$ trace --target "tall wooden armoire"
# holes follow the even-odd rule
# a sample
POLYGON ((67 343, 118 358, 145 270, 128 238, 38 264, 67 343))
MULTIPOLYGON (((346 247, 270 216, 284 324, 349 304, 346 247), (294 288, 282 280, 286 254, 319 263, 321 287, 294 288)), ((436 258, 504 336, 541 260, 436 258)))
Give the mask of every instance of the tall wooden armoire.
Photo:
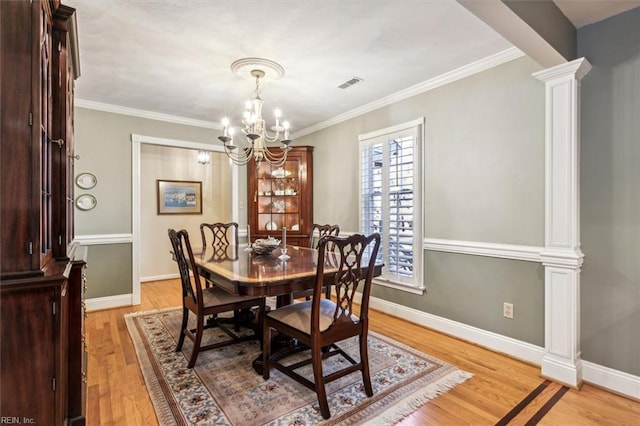
POLYGON ((74 174, 73 101, 74 80, 79 76, 79 62, 75 10, 55 0, 0 1, 0 233, 0 416, 7 421, 45 425, 84 424, 86 408, 86 352, 84 336, 84 270, 86 263, 86 248, 74 243, 73 217, 74 209, 73 178, 74 174))

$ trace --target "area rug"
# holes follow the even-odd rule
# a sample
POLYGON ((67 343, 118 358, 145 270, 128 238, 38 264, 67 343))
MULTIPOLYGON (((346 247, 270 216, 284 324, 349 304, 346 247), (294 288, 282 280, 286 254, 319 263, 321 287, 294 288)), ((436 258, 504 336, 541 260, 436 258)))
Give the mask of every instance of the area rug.
MULTIPOLYGON (((364 391, 360 373, 353 373, 327 385, 328 400, 332 417, 325 421, 320 414, 315 393, 274 369, 267 382, 252 369, 252 362, 260 353, 259 342, 251 341, 200 353, 193 369, 186 368, 191 350, 191 340, 185 339, 182 352, 175 352, 181 319, 181 307, 162 310, 129 314, 124 317, 134 345, 145 381, 160 425, 304 425, 363 424, 386 425, 395 423, 416 410, 425 403, 470 378, 471 374, 384 336, 370 331, 369 344, 369 359, 374 395, 368 399, 364 391)), ((226 337, 221 330, 214 328, 206 331, 204 339, 211 341, 226 337)), ((357 340, 340 345, 358 360, 357 340)), ((323 367, 327 373, 341 362, 341 357, 332 357, 325 361, 323 367)), ((308 376, 313 377, 309 367, 308 376)))

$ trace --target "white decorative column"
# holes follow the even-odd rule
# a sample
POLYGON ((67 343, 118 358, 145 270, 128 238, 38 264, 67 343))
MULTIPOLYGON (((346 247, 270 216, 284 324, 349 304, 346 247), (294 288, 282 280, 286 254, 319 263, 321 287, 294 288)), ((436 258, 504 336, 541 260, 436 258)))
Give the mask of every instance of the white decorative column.
POLYGON ((545 245, 542 255, 542 262, 545 268, 545 352, 541 364, 541 375, 547 378, 577 388, 582 384, 582 366, 580 346, 580 275, 583 257, 580 246, 580 193, 579 189, 580 105, 580 81, 592 67, 586 59, 582 58, 535 73, 535 77, 546 83, 545 201, 545 245))

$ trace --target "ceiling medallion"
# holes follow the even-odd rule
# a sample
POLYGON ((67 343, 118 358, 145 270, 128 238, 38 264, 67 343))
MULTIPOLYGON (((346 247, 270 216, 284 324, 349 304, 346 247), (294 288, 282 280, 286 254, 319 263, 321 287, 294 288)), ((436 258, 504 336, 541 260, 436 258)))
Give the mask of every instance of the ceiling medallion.
POLYGON ((253 80, 255 77, 252 72, 256 70, 262 71, 264 75, 262 78, 270 80, 276 80, 282 78, 285 73, 284 68, 276 62, 262 58, 243 58, 233 62, 230 67, 233 73, 241 77, 253 80))

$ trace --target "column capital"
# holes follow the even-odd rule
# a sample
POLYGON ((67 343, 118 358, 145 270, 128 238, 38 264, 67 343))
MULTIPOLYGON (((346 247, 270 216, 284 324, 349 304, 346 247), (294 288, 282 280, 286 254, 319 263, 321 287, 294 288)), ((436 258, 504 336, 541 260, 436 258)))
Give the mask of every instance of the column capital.
POLYGON ((533 76, 542 81, 546 82, 565 77, 573 77, 578 80, 580 80, 593 68, 586 58, 580 58, 569 62, 549 68, 533 73, 533 76))

